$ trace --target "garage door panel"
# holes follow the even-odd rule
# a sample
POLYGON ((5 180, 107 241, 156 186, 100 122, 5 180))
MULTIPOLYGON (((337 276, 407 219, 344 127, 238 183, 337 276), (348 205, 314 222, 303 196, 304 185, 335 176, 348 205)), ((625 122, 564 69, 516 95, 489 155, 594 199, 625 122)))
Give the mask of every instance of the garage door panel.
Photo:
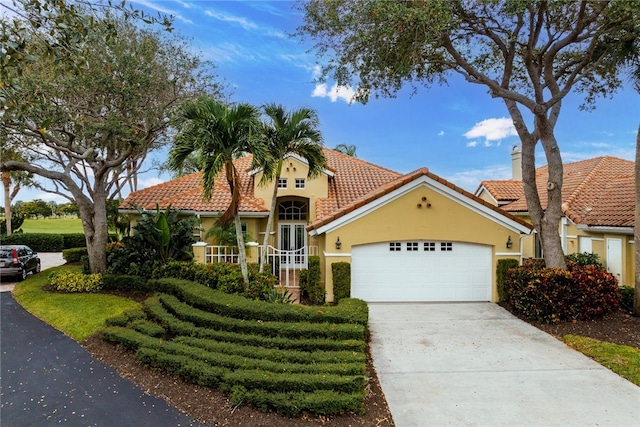
POLYGON ((415 248, 418 242, 417 251, 408 251, 407 242, 401 242, 400 250, 391 251, 389 242, 352 247, 352 296, 373 302, 430 301, 489 301, 491 297, 491 246, 454 242, 445 243, 451 250, 443 251, 439 242, 415 241, 411 247, 415 248), (436 250, 424 250, 426 246, 436 250))

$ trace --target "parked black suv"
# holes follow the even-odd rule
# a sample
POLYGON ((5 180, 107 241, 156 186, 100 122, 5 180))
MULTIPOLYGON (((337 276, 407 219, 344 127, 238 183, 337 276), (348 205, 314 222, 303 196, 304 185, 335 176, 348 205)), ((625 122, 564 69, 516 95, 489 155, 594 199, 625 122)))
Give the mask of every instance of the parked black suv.
POLYGON ((28 246, 22 245, 4 245, 0 247, 0 277, 12 276, 16 276, 23 280, 26 278, 29 272, 33 272, 35 274, 41 271, 41 263, 40 259, 35 252, 31 250, 28 246))

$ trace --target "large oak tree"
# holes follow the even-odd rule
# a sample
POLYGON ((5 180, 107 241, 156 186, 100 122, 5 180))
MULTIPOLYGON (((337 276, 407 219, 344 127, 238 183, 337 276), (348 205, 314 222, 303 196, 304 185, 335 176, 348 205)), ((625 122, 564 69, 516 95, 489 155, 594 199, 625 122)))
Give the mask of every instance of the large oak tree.
POLYGON ((333 77, 339 85, 357 84, 357 99, 364 102, 372 95, 393 96, 406 84, 427 85, 444 82, 453 74, 461 74, 469 83, 486 86, 490 96, 502 99, 512 119, 522 144, 522 165, 524 190, 531 218, 543 244, 545 261, 548 267, 566 268, 558 230, 561 215, 563 167, 558 142, 553 132, 560 116, 563 99, 571 92, 583 93, 586 107, 592 107, 597 96, 608 96, 621 86, 618 68, 607 58, 622 45, 637 40, 640 31, 639 2, 605 1, 538 1, 454 0, 446 1, 330 0, 309 0, 302 3, 306 23, 298 29, 300 34, 314 39, 320 56, 329 58, 322 75, 333 77), (542 145, 549 169, 546 204, 541 201, 535 179, 535 149, 539 141, 542 145))
POLYGON ((29 13, 14 16, 14 24, 2 26, 2 38, 28 44, 21 47, 26 56, 5 62, 0 98, 4 112, 0 118, 0 125, 8 132, 2 148, 28 153, 30 162, 2 159, 0 171, 22 170, 45 178, 49 190, 77 203, 84 230, 92 272, 104 272, 106 268, 105 246, 108 238, 106 201, 114 197, 138 170, 147 153, 167 142, 170 115, 180 102, 203 92, 218 92, 218 87, 209 71, 179 38, 138 28, 137 22, 106 12, 101 16, 82 19, 79 11, 74 10, 80 22, 93 23, 82 28, 83 33, 76 35, 76 29, 55 25, 55 31, 49 31, 50 26, 39 26, 21 19, 29 13))

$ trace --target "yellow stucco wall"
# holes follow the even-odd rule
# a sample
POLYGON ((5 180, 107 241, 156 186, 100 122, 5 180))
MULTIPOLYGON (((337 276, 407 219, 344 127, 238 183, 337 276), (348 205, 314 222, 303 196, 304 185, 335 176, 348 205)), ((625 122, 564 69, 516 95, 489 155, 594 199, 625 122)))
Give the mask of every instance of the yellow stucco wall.
MULTIPOLYGON (((282 179, 287 179, 287 188, 279 188, 277 194, 278 198, 290 196, 295 197, 300 197, 309 199, 309 220, 312 221, 316 219, 316 202, 318 198, 324 198, 328 197, 328 176, 323 173, 313 178, 307 178, 308 166, 294 158, 289 158, 284 160, 281 176, 282 179), (295 182, 296 178, 305 179, 305 188, 301 189, 295 188, 295 182)), ((268 183, 264 185, 259 185, 263 175, 260 171, 254 178, 255 185, 254 192, 255 197, 263 199, 266 207, 270 207, 275 183, 274 181, 268 183)))
POLYGON ((331 275, 331 263, 339 261, 350 261, 351 248, 356 245, 388 241, 419 240, 440 240, 466 242, 492 246, 493 260, 492 276, 493 286, 493 301, 497 300, 495 281, 495 272, 498 258, 519 258, 519 234, 472 210, 428 187, 422 186, 412 190, 392 201, 338 228, 328 232, 321 237, 325 243, 322 246, 328 255, 322 265, 328 301, 333 301, 333 289, 331 275), (509 235, 514 243, 510 250, 505 247, 509 235), (342 246, 338 251, 334 245, 339 236, 342 246), (505 255, 496 256, 496 252, 505 255))

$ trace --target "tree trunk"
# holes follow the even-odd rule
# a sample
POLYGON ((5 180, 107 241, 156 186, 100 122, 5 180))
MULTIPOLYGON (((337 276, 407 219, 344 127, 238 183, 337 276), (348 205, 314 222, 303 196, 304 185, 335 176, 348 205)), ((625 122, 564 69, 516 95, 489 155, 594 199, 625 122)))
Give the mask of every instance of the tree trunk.
POLYGON ((239 257, 239 262, 245 286, 249 285, 248 271, 246 253, 244 241, 244 237, 242 233, 242 227, 239 213, 236 213, 235 217, 234 217, 236 233, 238 247, 239 257))
POLYGON ((12 232, 12 223, 11 198, 10 191, 11 179, 10 172, 4 171, 1 176, 3 184, 4 190, 4 205, 5 209, 6 229, 6 234, 11 236, 12 232))
POLYGON ((269 241, 270 233, 273 227, 274 219, 275 215, 275 211, 277 204, 278 182, 280 178, 280 172, 279 170, 274 180, 274 186, 272 199, 267 223, 261 251, 260 269, 259 270, 261 274, 264 270, 264 266, 266 263, 267 252, 267 248, 269 241))
POLYGON ((108 242, 108 230, 106 208, 106 194, 103 189, 95 188, 93 203, 85 196, 80 197, 76 197, 78 208, 84 231, 91 273, 106 273, 107 269, 106 252, 106 246, 108 242))
POLYGON ((639 127, 636 142, 635 174, 635 217, 634 238, 635 260, 635 289, 633 305, 633 311, 634 315, 640 317, 640 125, 639 127))

